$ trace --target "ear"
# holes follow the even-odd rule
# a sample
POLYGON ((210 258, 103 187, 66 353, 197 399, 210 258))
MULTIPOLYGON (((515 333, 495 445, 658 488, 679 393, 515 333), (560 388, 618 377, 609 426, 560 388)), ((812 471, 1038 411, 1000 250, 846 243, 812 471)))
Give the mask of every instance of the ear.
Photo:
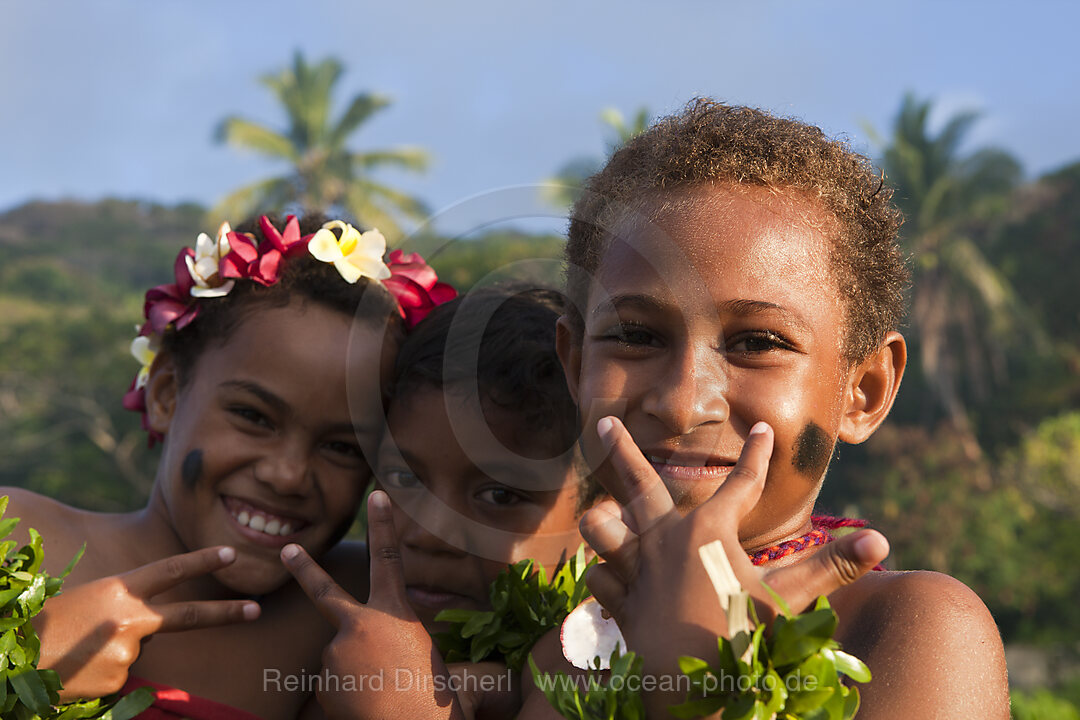
POLYGON ((862 362, 853 368, 845 386, 843 414, 837 439, 850 444, 858 444, 868 439, 884 420, 891 409, 901 382, 907 359, 906 341, 898 332, 889 332, 878 349, 862 362))
POLYGON ((567 316, 563 315, 558 319, 556 329, 556 350, 564 371, 568 388, 574 403, 578 404, 578 389, 580 378, 582 344, 576 337, 567 316))
POLYGON ((176 367, 169 354, 162 351, 154 360, 146 386, 146 398, 147 416, 150 427, 163 435, 167 433, 177 406, 179 391, 179 381, 176 367))

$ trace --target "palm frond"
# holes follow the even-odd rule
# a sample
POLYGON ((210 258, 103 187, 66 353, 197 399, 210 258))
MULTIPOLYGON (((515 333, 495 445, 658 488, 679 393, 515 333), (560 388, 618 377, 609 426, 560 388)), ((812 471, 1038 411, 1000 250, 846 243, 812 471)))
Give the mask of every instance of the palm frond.
POLYGON ((391 100, 388 96, 378 94, 364 93, 354 97, 346 110, 330 132, 328 141, 331 146, 339 146, 343 144, 348 136, 356 130, 373 115, 390 104, 391 100))
POLYGON ((219 141, 238 147, 251 150, 292 162, 297 160, 296 150, 290 140, 274 130, 248 120, 237 117, 230 117, 221 122, 216 134, 219 141))
POLYGON ((394 149, 356 153, 352 155, 352 162, 355 167, 365 171, 376 169, 383 166, 388 166, 417 171, 427 170, 430 160, 430 155, 427 151, 417 147, 400 147, 394 149))
POLYGON ((214 219, 228 220, 235 225, 255 214, 269 212, 280 212, 294 202, 295 192, 292 178, 280 177, 257 182, 237 189, 221 200, 210 212, 214 219))

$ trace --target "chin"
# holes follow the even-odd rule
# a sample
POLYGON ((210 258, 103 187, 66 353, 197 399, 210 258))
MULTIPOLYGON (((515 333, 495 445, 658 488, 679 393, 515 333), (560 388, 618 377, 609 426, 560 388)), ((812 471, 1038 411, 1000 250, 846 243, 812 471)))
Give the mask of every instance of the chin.
POLYGON ((283 567, 277 568, 271 568, 262 563, 245 563, 241 566, 242 558, 237 564, 214 573, 213 577, 223 586, 237 595, 248 597, 256 597, 269 594, 279 589, 292 579, 290 574, 283 567))

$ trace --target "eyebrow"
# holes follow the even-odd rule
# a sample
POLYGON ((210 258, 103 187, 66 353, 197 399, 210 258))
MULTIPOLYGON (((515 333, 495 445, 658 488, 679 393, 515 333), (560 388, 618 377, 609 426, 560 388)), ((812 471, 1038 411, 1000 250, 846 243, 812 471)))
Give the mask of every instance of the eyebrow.
POLYGON ((772 312, 780 315, 786 320, 806 331, 810 332, 810 325, 800 314, 777 304, 759 300, 738 299, 722 302, 717 305, 718 312, 726 313, 741 317, 745 317, 764 312, 772 312))
POLYGON ((668 304, 659 300, 655 296, 643 294, 623 294, 608 297, 594 308, 590 314, 594 316, 621 309, 632 309, 644 311, 663 311, 669 308, 668 304))
MULTIPOLYGON (((284 399, 255 382, 243 380, 229 380, 221 383, 219 387, 244 391, 256 397, 279 413, 285 413, 289 411, 289 405, 284 399)), ((365 426, 349 422, 329 425, 324 431, 329 434, 349 432, 357 436, 379 434, 379 428, 371 426, 365 426)))
MULTIPOLYGON (((800 314, 780 305, 762 300, 736 299, 717 303, 716 308, 718 313, 733 315, 739 317, 746 317, 765 312, 778 314, 804 331, 810 332, 810 325, 800 314)), ((660 300, 654 296, 645 294, 624 294, 611 296, 598 304, 591 312, 592 316, 623 309, 637 310, 645 312, 661 312, 670 310, 670 304, 660 300)))

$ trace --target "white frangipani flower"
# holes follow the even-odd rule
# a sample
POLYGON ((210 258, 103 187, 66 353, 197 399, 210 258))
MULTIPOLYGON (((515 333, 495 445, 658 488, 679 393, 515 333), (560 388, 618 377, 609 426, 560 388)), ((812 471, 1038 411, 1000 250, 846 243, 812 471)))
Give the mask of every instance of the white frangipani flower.
POLYGON ((190 292, 193 297, 221 297, 227 295, 235 284, 234 280, 222 281, 218 274, 220 261, 230 250, 228 235, 231 231, 230 225, 225 221, 218 229, 216 242, 206 234, 201 232, 196 241, 194 258, 186 257, 187 267, 194 283, 190 292))
POLYGON ((339 220, 335 220, 325 224, 309 241, 308 248, 312 256, 323 262, 332 263, 347 282, 354 283, 361 277, 368 277, 378 281, 391 277, 391 272, 382 259, 386 249, 385 237, 376 229, 361 233, 350 225, 339 220), (336 238, 331 229, 335 227, 341 229, 341 239, 336 238))

